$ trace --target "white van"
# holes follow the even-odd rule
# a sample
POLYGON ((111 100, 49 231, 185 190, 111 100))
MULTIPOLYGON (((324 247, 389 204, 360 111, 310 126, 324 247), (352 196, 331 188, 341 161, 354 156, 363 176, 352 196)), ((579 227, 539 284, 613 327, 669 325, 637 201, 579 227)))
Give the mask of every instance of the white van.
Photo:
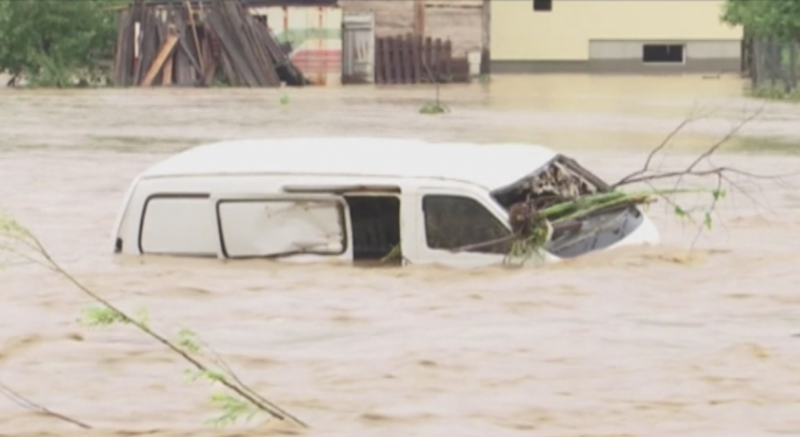
MULTIPOLYGON (((149 168, 134 180, 126 196, 113 235, 115 253, 226 258, 270 258, 295 261, 387 261, 387 254, 396 253, 395 264, 438 264, 469 267, 485 266, 503 263, 511 245, 508 209, 536 185, 544 197, 551 185, 539 183, 550 170, 562 172, 559 181, 567 177, 573 190, 605 190, 609 186, 573 161, 546 148, 529 145, 493 145, 429 143, 417 140, 370 138, 299 138, 220 142, 189 149, 149 168)), ((604 228, 594 225, 598 217, 590 216, 573 229, 554 234, 542 259, 550 261, 574 257, 597 250, 632 244, 658 244, 660 234, 649 218, 634 206, 604 214, 604 228)))

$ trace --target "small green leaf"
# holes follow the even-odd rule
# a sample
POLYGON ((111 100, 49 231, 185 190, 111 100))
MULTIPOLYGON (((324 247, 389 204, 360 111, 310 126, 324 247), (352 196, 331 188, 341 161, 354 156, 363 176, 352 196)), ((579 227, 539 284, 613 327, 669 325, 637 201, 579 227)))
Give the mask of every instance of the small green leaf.
POLYGON ((712 191, 712 195, 715 202, 725 198, 726 194, 726 191, 719 189, 712 191))
POLYGON ((223 373, 212 370, 186 369, 184 373, 191 381, 195 381, 199 379, 203 379, 207 380, 211 382, 219 382, 224 380, 225 376, 223 373))
POLYGON ((178 341, 179 345, 188 351, 194 353, 198 353, 200 350, 200 346, 197 342, 196 335, 191 331, 187 329, 182 329, 179 333, 178 337, 178 341))
POLYGON ((288 95, 284 94, 280 97, 279 101, 281 105, 288 105, 290 102, 288 95))
POLYGON ((713 221, 712 218, 711 213, 710 211, 705 213, 704 222, 705 227, 709 230, 713 229, 712 228, 713 221))
POLYGON ((221 381, 225 378, 224 377, 221 373, 209 370, 207 370, 203 372, 203 376, 211 381, 218 382, 216 381, 221 381))
POLYGON ((83 310, 83 316, 78 319, 78 323, 88 327, 106 326, 118 323, 127 323, 128 321, 123 314, 110 308, 102 307, 91 307, 83 310))
POLYGON ((211 396, 211 403, 222 410, 222 414, 215 418, 208 420, 207 423, 216 426, 232 425, 236 423, 240 418, 244 417, 245 421, 249 421, 259 412, 255 407, 241 399, 224 393, 218 393, 211 396))
POLYGON ((687 212, 679 206, 677 205, 675 205, 674 209, 674 213, 677 217, 682 218, 683 218, 688 216, 687 212))
POLYGON ((150 321, 150 317, 149 312, 145 309, 140 309, 136 311, 136 316, 137 322, 144 326, 148 326, 150 321))
POLYGON ((183 373, 189 380, 194 381, 195 381, 204 376, 204 375, 203 371, 196 369, 185 369, 183 373))

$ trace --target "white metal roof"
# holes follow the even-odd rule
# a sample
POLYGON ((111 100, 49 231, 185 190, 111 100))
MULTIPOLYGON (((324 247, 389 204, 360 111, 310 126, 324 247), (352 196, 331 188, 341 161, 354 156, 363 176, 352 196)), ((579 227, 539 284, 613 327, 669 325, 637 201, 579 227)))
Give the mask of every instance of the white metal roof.
POLYGON ((295 174, 448 179, 472 183, 491 190, 510 184, 540 167, 557 155, 554 151, 537 145, 513 144, 500 144, 486 145, 463 143, 433 143, 411 139, 361 138, 334 137, 330 138, 302 138, 224 141, 196 147, 175 155, 153 166, 143 173, 141 177, 186 176, 212 174, 295 174))

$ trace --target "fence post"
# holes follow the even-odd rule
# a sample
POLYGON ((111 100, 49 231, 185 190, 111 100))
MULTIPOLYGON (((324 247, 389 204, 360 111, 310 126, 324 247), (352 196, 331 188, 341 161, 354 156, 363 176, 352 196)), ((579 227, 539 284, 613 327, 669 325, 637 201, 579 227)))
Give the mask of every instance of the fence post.
POLYGON ((787 91, 792 92, 796 88, 797 84, 797 56, 798 48, 796 40, 792 39, 789 44, 789 73, 790 89, 787 91))
POLYGON ((403 43, 403 57, 404 61, 403 66, 404 74, 406 82, 412 84, 416 83, 416 79, 414 76, 414 54, 413 52, 414 38, 412 33, 407 33, 407 34, 403 43))
POLYGON ((423 83, 423 75, 422 58, 423 54, 422 35, 414 35, 413 43, 412 48, 412 53, 414 77, 415 83, 423 83))
POLYGON ((425 83, 434 83, 433 70, 433 49, 432 45, 433 43, 431 37, 426 37, 425 41, 424 52, 423 58, 424 62, 423 66, 426 79, 425 83))

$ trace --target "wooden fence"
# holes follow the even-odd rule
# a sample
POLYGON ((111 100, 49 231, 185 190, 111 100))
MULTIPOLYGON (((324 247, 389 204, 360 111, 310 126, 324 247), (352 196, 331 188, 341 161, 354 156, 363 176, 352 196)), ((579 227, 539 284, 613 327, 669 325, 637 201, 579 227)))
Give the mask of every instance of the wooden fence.
POLYGON ((469 82, 469 64, 467 58, 452 58, 452 43, 448 40, 425 38, 411 34, 401 36, 376 38, 375 57, 375 84, 407 84, 469 82))
POLYGON ((745 65, 744 74, 750 77, 754 88, 771 89, 788 93, 800 88, 800 42, 796 41, 774 40, 748 40, 745 44, 743 60, 745 65))

